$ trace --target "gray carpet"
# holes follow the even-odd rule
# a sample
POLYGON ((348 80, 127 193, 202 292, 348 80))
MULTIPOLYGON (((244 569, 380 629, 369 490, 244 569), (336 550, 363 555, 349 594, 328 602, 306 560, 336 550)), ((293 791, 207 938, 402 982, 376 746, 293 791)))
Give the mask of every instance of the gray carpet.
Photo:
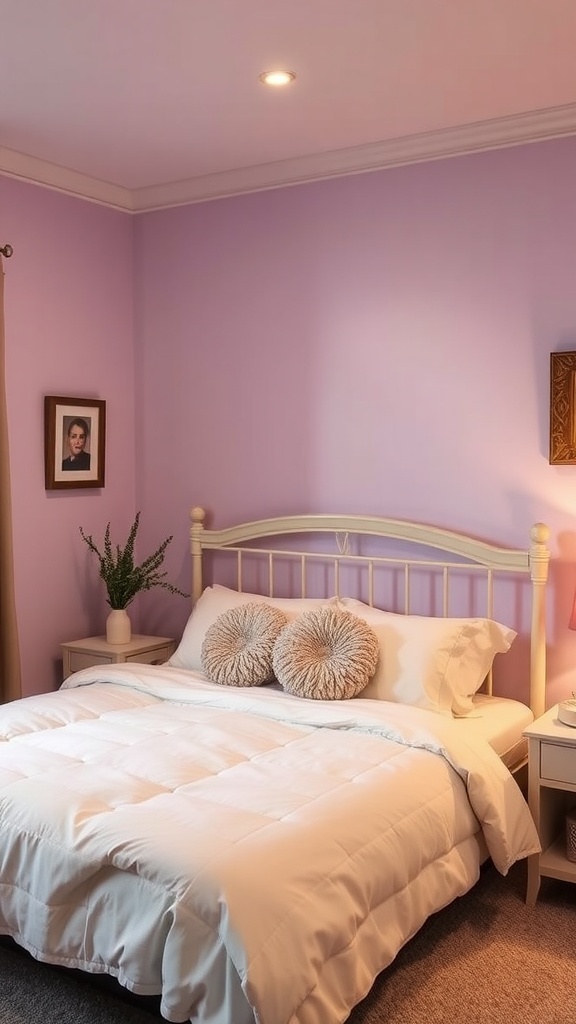
MULTIPOLYGON (((516 865, 505 880, 488 866, 474 890, 431 919, 376 982, 368 997, 354 1010, 348 1024, 576 1024, 576 972, 575 967, 576 887, 566 883, 544 882, 536 909, 528 909, 524 902, 525 864, 516 865)), ((0 947, 0 1024, 159 1024, 154 1004, 135 1005, 86 981, 80 975, 40 965, 12 947, 0 947)))

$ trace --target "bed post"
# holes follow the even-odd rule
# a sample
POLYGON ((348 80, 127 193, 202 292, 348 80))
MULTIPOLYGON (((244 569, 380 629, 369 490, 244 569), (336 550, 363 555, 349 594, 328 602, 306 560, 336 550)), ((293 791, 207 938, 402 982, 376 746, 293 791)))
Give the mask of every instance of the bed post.
POLYGON ((204 529, 205 510, 200 507, 193 507, 190 512, 191 525, 190 530, 190 535, 192 562, 192 580, 191 595, 193 606, 201 595, 203 587, 202 560, 202 547, 201 536, 204 529))
POLYGON ((550 553, 547 544, 550 534, 550 528, 545 523, 536 523, 530 530, 531 545, 530 550, 530 575, 532 583, 532 611, 530 665, 530 706, 536 718, 542 715, 546 708, 546 586, 550 553))

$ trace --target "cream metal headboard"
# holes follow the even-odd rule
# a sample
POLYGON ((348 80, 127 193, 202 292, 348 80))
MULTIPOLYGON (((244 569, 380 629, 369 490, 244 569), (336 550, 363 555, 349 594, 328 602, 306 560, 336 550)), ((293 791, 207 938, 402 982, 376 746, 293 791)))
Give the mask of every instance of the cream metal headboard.
POLYGON ((204 588, 203 551, 234 551, 236 559, 236 586, 242 591, 243 559, 248 556, 266 557, 268 564, 269 595, 274 593, 274 558, 289 557, 300 563, 301 593, 293 596, 305 596, 307 566, 316 559, 332 562, 334 568, 335 592, 339 593, 340 566, 347 563, 363 564, 368 576, 369 603, 372 603, 374 571, 378 565, 401 566, 404 574, 405 611, 410 612, 410 574, 415 567, 435 568, 443 574, 443 614, 447 614, 449 585, 452 573, 463 569, 476 571, 484 575, 487 585, 487 615, 492 616, 493 577, 508 573, 529 575, 531 583, 530 671, 530 706, 536 718, 545 711, 546 637, 545 591, 550 553, 548 547, 549 527, 540 522, 530 529, 530 546, 525 549, 503 548, 460 534, 431 526, 406 521, 370 516, 328 515, 292 515, 249 522, 218 530, 209 530, 204 525, 206 514, 202 507, 191 508, 192 599, 195 603, 204 588), (383 538, 438 551, 438 558, 349 554, 349 538, 362 536, 383 538), (299 534, 312 537, 316 534, 332 534, 336 541, 336 552, 285 549, 271 544, 256 549, 249 544, 299 534))

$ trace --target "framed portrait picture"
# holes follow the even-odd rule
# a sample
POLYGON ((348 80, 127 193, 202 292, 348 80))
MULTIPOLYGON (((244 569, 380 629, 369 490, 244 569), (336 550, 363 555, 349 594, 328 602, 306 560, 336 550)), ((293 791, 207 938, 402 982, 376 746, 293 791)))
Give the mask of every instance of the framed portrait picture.
POLYGON ((550 375, 550 449, 549 460, 550 464, 576 464, 576 352, 551 352, 550 375))
POLYGON ((96 399, 45 396, 44 402, 45 422, 45 486, 47 490, 85 487, 102 488, 105 482, 105 422, 106 401, 96 399))

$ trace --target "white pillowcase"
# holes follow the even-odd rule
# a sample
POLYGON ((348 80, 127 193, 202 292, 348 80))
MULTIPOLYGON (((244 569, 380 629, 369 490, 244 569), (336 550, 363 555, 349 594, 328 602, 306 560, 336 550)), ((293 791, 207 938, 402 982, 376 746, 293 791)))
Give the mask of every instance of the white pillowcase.
POLYGON ((169 665, 178 668, 203 672, 202 657, 202 645, 207 631, 220 615, 233 608, 252 602, 262 602, 281 609, 291 621, 304 612, 337 603, 337 598, 323 599, 303 598, 283 599, 235 591, 219 584, 206 588, 197 602, 189 618, 177 649, 168 661, 169 665))
POLYGON ((385 612, 354 599, 340 599, 340 605, 365 620, 377 634, 380 646, 380 653, 375 673, 359 697, 404 703, 448 714, 464 715, 473 710, 472 696, 481 686, 489 672, 496 654, 508 651, 517 634, 513 630, 489 618, 441 618, 385 612))

